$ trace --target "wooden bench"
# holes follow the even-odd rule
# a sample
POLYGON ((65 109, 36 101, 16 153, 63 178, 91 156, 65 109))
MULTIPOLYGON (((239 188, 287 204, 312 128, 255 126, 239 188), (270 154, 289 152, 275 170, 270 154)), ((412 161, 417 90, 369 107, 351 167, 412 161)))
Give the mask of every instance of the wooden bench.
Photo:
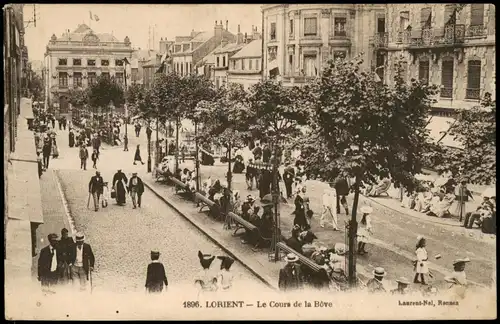
POLYGON ((206 207, 212 207, 215 203, 199 192, 196 192, 194 198, 195 196, 195 201, 200 207, 199 212, 202 212, 203 208, 206 207))
POLYGON ((175 192, 178 193, 180 189, 184 190, 185 193, 193 193, 189 190, 189 186, 178 179, 172 176, 168 179, 173 183, 174 183, 175 188, 175 192))
POLYGON ((295 254, 298 258, 300 263, 306 266, 315 272, 324 271, 323 267, 315 263, 315 262, 296 251, 287 245, 283 242, 278 242, 277 244, 277 248, 281 250, 286 251, 286 254, 291 253, 295 254))
POLYGON ((238 230, 243 228, 248 230, 250 231, 254 231, 258 230, 256 226, 245 220, 240 216, 232 212, 229 212, 228 215, 230 217, 236 222, 236 228, 232 235, 235 236, 238 230))

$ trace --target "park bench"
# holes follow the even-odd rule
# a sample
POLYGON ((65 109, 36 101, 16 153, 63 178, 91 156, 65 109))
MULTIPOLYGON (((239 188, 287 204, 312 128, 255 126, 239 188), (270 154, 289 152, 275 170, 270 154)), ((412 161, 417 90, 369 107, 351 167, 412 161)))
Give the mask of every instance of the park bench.
POLYGON ((168 179, 174 184, 175 188, 175 192, 177 193, 181 190, 184 190, 184 193, 189 195, 193 193, 191 191, 189 188, 188 184, 183 183, 183 182, 176 178, 172 176, 168 179))
POLYGON ((212 207, 215 203, 199 192, 196 192, 195 195, 195 201, 200 207, 199 212, 202 212, 202 209, 205 207, 212 207))
POLYGON ((277 248, 286 252, 286 254, 291 253, 295 254, 298 258, 300 263, 304 265, 309 268, 315 272, 323 271, 324 269, 323 267, 315 263, 315 262, 308 258, 303 255, 297 251, 296 251, 287 245, 283 242, 278 242, 277 244, 277 248))
MULTIPOLYGON (((259 238, 265 241, 270 243, 272 241, 272 237, 265 237, 263 236, 258 228, 249 222, 245 220, 240 216, 232 212, 230 212, 226 215, 230 217, 238 224, 236 230, 232 233, 233 237, 239 229, 244 228, 252 232, 257 233, 258 233, 259 238)), ((251 249, 255 252, 258 248, 260 243, 260 239, 255 246, 251 249)))

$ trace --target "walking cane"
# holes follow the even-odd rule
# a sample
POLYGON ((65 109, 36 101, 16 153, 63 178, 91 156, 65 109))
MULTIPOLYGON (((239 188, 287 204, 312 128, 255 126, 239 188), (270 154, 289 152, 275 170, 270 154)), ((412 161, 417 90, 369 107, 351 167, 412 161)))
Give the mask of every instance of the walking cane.
POLYGON ((92 275, 92 270, 90 268, 90 260, 88 260, 89 270, 89 275, 90 291, 92 295, 93 290, 92 275))
POLYGON ((89 208, 90 200, 91 193, 89 191, 87 206, 87 210, 89 208))

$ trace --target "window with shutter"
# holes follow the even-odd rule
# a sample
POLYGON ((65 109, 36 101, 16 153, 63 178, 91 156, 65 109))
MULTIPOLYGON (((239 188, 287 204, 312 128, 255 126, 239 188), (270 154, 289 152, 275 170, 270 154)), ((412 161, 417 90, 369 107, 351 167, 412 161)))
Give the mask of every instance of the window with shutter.
POLYGON ((270 34, 270 39, 272 40, 276 40, 276 23, 271 23, 270 34))
POLYGON ((304 18, 304 35, 307 36, 313 36, 317 35, 317 18, 313 17, 315 18, 304 18))
POLYGON ((224 68, 226 65, 226 58, 224 55, 222 61, 223 62, 222 65, 224 68))
POLYGON ((347 18, 345 17, 335 17, 334 20, 334 36, 346 37, 346 28, 347 18))
POLYGON ((294 31, 294 20, 292 19, 290 19, 290 23, 289 32, 290 30, 289 34, 292 35, 293 35, 294 31))
POLYGON ((423 82, 428 83, 429 81, 429 61, 427 60, 423 60, 419 61, 419 80, 423 82))
POLYGON ((467 90, 466 88, 466 99, 480 99, 480 92, 481 64, 481 60, 469 60, 468 63, 467 90))
POLYGON ((440 96, 444 98, 452 98, 453 86, 453 77, 454 63, 453 59, 447 59, 442 61, 442 83, 441 81, 442 86, 440 96))
POLYGON ((406 29, 409 25, 409 11, 403 11, 401 12, 400 13, 400 22, 399 31, 402 32, 406 30, 406 29))
POLYGON ((451 4, 447 4, 444 8, 444 21, 445 25, 448 24, 455 24, 455 23, 452 18, 455 9, 455 5, 451 4))
POLYGON ((432 15, 432 10, 430 7, 426 7, 421 9, 421 20, 420 18, 421 27, 422 29, 429 28, 431 27, 432 15))
POLYGON ((471 4, 471 23, 470 21, 471 26, 483 26, 484 22, 484 4, 471 4))
POLYGON ((62 87, 67 87, 68 85, 68 73, 66 72, 60 72, 59 75, 59 86, 62 87))

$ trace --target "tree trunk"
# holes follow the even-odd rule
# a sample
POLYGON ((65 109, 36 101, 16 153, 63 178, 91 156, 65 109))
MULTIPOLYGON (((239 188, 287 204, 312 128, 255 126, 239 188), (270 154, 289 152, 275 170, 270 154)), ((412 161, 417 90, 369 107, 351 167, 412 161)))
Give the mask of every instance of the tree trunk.
POLYGON ((356 218, 360 192, 359 189, 360 180, 358 175, 355 179, 354 190, 354 199, 352 209, 351 219, 349 225, 349 268, 348 266, 349 282, 350 286, 353 287, 356 285, 356 250, 357 222, 356 218))
POLYGON ((177 117, 176 120, 176 143, 175 162, 175 174, 177 174, 177 171, 179 167, 179 129, 179 117, 177 117))
POLYGON ((196 178, 196 191, 199 191, 200 181, 200 176, 199 171, 200 167, 199 154, 199 147, 197 135, 198 135, 198 124, 195 120, 194 122, 195 132, 195 148, 196 154, 195 158, 196 178))
POLYGON ((232 147, 231 142, 229 142, 228 147, 228 169, 227 178, 228 188, 230 192, 231 190, 232 175, 231 164, 231 153, 232 147))

